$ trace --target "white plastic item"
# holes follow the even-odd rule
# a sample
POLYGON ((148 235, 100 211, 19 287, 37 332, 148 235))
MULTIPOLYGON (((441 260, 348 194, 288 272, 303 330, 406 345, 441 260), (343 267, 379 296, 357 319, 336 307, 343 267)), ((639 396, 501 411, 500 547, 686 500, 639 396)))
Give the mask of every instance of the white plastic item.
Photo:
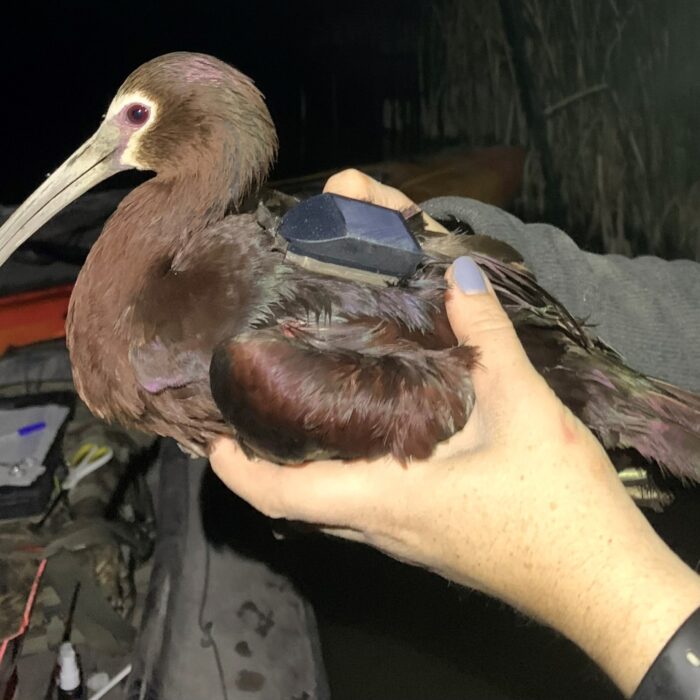
POLYGON ((131 672, 132 668, 131 664, 129 664, 120 671, 98 692, 91 696, 89 700, 99 700, 115 687, 131 672))
POLYGON ((61 691, 70 692, 75 690, 81 685, 80 672, 76 655, 75 650, 70 642, 63 642, 59 649, 59 657, 58 661, 60 670, 58 685, 61 691))
POLYGON ((104 671, 94 673, 88 678, 86 683, 88 690, 94 693, 101 690, 108 684, 110 680, 109 675, 104 671))

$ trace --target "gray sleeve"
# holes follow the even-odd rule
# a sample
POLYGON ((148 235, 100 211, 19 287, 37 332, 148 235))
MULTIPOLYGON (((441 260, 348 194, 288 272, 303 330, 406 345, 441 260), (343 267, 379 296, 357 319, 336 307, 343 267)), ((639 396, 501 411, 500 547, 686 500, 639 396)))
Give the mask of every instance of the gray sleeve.
POLYGON ((520 252, 542 286, 560 300, 573 314, 594 326, 593 331, 625 356, 628 363, 637 370, 667 380, 687 389, 700 391, 700 264, 687 260, 666 261, 655 257, 628 258, 617 255, 598 255, 584 252, 562 231, 547 224, 526 224, 498 208, 466 198, 445 197, 433 199, 423 205, 426 212, 438 218, 452 215, 470 225, 476 231, 507 242, 520 252))

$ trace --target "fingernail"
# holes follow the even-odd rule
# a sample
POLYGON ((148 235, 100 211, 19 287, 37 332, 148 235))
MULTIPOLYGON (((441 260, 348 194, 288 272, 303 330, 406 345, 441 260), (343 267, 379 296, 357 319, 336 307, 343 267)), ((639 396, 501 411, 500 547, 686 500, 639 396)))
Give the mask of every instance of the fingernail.
POLYGON ((487 289, 484 277, 479 267, 471 257, 463 256, 456 259, 453 265, 453 273, 455 282, 461 291, 467 294, 485 293, 487 289))

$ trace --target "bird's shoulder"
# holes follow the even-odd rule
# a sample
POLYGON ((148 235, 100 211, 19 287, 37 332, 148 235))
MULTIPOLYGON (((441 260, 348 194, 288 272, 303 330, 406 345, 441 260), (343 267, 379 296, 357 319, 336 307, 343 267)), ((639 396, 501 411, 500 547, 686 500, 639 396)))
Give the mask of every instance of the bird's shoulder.
POLYGON ((167 261, 169 269, 178 274, 193 270, 218 270, 223 266, 229 266, 238 260, 238 267, 252 256, 268 253, 274 244, 274 236, 260 224, 254 213, 231 214, 192 235, 185 236, 184 241, 167 261))
POLYGON ((143 385, 157 387, 180 385, 205 374, 213 348, 225 337, 231 337, 248 325, 250 315, 260 302, 260 280, 265 277, 274 261, 269 252, 265 233, 250 215, 236 215, 227 217, 190 238, 172 255, 164 255, 144 281, 141 291, 130 307, 129 319, 130 360, 143 385))

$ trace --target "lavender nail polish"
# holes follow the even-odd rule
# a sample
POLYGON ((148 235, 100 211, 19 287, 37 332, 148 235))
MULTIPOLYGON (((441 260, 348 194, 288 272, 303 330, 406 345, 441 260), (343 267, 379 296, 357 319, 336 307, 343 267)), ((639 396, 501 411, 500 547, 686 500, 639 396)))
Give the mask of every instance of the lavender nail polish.
POLYGON ((463 256, 455 260, 453 267, 454 280, 460 290, 467 294, 484 293, 487 289, 483 274, 478 266, 471 257, 463 256))

